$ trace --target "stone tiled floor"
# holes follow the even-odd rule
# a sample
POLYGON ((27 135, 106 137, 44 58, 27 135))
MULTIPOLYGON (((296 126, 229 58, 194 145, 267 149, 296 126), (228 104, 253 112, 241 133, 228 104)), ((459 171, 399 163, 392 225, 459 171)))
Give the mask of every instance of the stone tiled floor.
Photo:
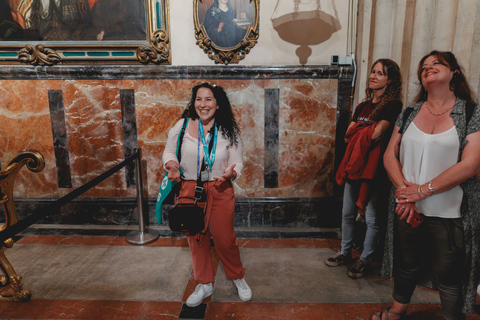
MULTIPOLYGON (((217 274, 214 294, 199 307, 190 309, 184 305, 185 300, 194 289, 196 284, 192 277, 190 255, 185 238, 162 238, 148 245, 136 246, 128 244, 124 237, 90 236, 67 236, 29 235, 21 238, 6 254, 18 273, 23 276, 24 288, 32 291, 32 299, 27 302, 0 302, 0 319, 222 319, 266 320, 287 319, 291 320, 326 319, 369 319, 372 313, 388 306, 391 299, 391 287, 389 281, 378 276, 378 268, 371 274, 362 279, 352 280, 346 276, 347 267, 328 268, 322 261, 340 247, 339 240, 327 239, 239 239, 242 260, 247 271, 245 278, 253 289, 253 300, 246 303, 240 301, 231 281, 227 279, 214 249, 211 256, 217 268, 217 274)), ((409 319, 417 320, 442 319, 437 292, 418 287, 415 293, 409 312, 409 319)), ((468 315, 467 320, 480 320, 480 314, 468 315)))

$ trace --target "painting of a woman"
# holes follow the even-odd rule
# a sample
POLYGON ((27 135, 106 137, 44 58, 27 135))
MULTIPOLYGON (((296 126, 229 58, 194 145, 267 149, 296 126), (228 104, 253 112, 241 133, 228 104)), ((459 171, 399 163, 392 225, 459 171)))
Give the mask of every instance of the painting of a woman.
POLYGON ((214 0, 212 6, 206 11, 204 25, 205 30, 208 36, 217 47, 234 47, 239 44, 246 34, 248 23, 247 25, 238 23, 237 14, 230 2, 230 0, 214 0))

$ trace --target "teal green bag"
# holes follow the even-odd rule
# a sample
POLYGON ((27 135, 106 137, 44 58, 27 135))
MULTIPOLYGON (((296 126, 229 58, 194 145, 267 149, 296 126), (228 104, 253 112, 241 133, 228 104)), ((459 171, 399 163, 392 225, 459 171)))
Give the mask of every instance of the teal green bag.
MULTIPOLYGON (((162 224, 162 209, 163 203, 172 191, 174 187, 177 183, 173 182, 168 179, 168 172, 165 172, 161 183, 159 192, 157 197, 156 208, 156 217, 158 224, 162 224)), ((181 158, 181 146, 183 139, 186 127, 189 119, 185 118, 181 131, 178 137, 177 143, 176 156, 180 164, 181 158)), ((183 176, 183 170, 179 169, 182 176, 183 176)))

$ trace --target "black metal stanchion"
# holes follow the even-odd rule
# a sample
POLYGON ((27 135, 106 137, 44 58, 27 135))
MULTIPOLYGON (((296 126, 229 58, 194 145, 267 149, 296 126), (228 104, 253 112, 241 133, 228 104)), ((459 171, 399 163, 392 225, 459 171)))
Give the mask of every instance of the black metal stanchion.
POLYGON ((141 165, 141 149, 139 148, 134 151, 138 152, 138 156, 134 163, 136 163, 135 168, 136 183, 138 212, 139 219, 139 231, 133 231, 126 236, 126 241, 132 244, 140 245, 150 243, 156 240, 159 236, 158 232, 148 231, 145 230, 144 212, 143 183, 141 165))

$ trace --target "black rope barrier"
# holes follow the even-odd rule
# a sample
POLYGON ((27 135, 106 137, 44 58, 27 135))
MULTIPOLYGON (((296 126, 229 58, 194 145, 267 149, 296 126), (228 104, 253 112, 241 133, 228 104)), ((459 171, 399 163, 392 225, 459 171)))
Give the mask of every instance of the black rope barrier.
POLYGON ((138 152, 129 157, 119 164, 103 173, 85 184, 62 197, 53 203, 41 208, 36 209, 33 214, 14 224, 0 232, 0 243, 2 243, 6 240, 13 237, 18 233, 27 228, 39 220, 61 208, 61 207, 92 188, 138 158, 140 153, 138 152))

